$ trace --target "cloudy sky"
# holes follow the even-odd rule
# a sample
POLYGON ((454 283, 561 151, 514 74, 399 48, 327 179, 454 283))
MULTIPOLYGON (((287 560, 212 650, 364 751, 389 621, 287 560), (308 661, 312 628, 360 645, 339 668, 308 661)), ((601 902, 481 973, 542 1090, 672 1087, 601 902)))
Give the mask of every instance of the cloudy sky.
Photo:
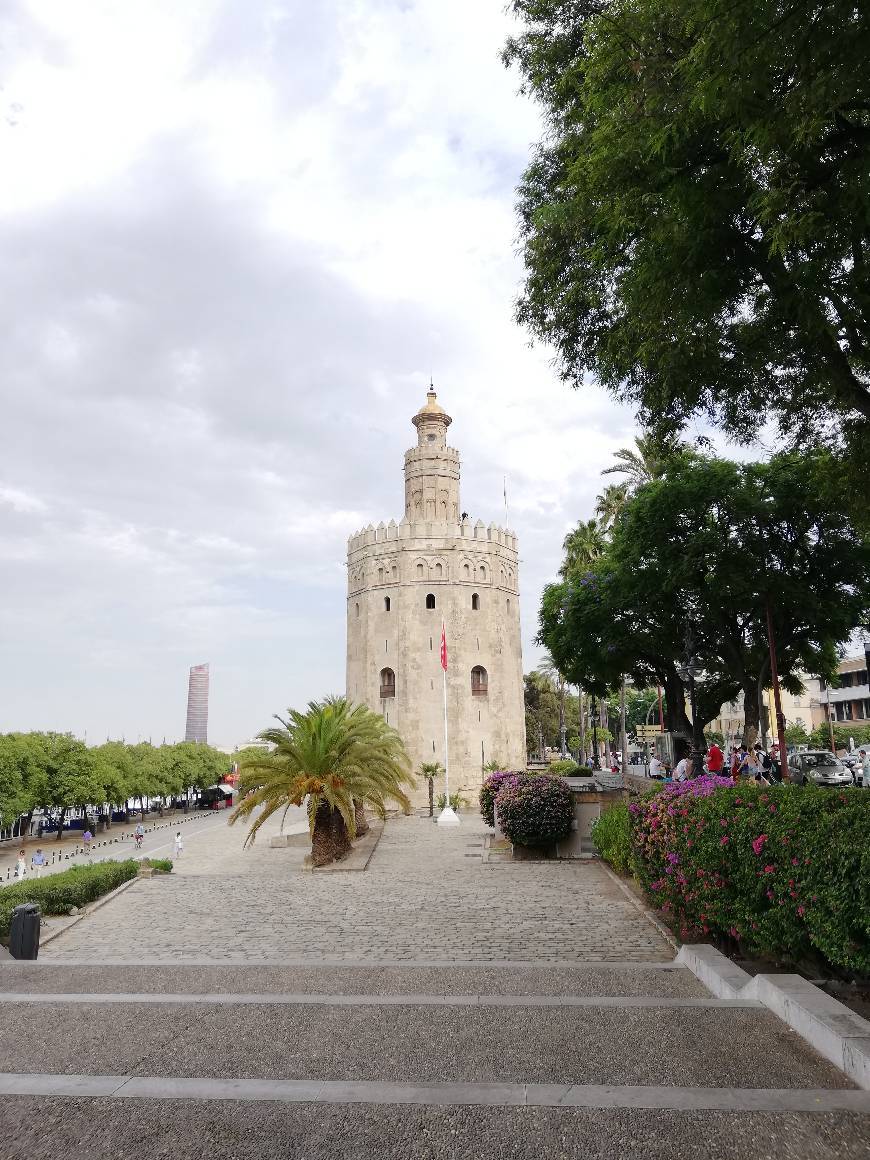
POLYGON ((475 518, 502 519, 502 475, 508 476, 511 521, 519 535, 526 663, 531 668, 539 591, 559 566, 561 537, 579 517, 589 518, 603 467, 633 435, 632 416, 592 386, 577 394, 558 383, 545 349, 531 349, 511 317, 522 270, 515 251, 514 188, 539 129, 536 115, 498 59, 510 25, 499 0, 84 0, 8 0, 0 5, 0 189, 2 455, 0 482, 0 729, 67 728, 92 739, 183 736, 187 669, 202 660, 212 663, 211 740, 231 746, 265 726, 274 711, 344 687, 345 538, 365 523, 402 516, 402 452, 415 441, 409 417, 421 405, 430 374, 454 421, 450 440, 463 454, 463 504, 475 518))

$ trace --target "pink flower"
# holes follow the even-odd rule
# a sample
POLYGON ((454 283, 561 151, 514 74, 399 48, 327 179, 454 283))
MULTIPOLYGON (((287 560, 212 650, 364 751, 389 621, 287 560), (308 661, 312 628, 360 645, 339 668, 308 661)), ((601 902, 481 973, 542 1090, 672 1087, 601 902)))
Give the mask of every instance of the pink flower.
POLYGON ((803 916, 805 912, 805 909, 803 905, 799 905, 797 908, 797 913, 799 916, 803 916))
POLYGON ((775 813, 776 811, 776 806, 772 803, 769 807, 769 809, 771 813, 775 813))
POLYGON ((774 873, 776 868, 774 865, 768 865, 764 867, 764 873, 767 874, 774 873))
POLYGON ((729 841, 729 835, 723 835, 720 839, 720 846, 726 845, 729 841))
POLYGON ((752 841, 752 846, 753 850, 756 855, 760 855, 764 846, 767 841, 767 834, 762 834, 752 841))
POLYGON ((799 865, 799 859, 797 858, 792 858, 792 865, 796 866, 799 865))

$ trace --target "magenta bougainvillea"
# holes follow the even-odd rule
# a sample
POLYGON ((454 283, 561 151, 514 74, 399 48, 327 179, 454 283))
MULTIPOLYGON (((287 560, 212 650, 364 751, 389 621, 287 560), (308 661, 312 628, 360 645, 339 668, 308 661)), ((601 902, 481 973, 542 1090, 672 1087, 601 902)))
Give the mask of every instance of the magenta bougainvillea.
POLYGON ((797 959, 816 951, 836 965, 866 973, 870 972, 870 794, 858 789, 835 791, 789 785, 766 787, 711 776, 669 785, 629 806, 633 871, 661 908, 684 934, 729 935, 750 948, 797 959))

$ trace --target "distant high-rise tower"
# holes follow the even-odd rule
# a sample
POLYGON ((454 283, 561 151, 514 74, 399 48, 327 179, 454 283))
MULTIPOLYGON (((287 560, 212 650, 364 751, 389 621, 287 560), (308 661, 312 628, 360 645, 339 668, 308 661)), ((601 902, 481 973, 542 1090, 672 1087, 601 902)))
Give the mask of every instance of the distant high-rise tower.
POLYGON ((209 663, 190 667, 185 741, 207 743, 209 679, 209 663))

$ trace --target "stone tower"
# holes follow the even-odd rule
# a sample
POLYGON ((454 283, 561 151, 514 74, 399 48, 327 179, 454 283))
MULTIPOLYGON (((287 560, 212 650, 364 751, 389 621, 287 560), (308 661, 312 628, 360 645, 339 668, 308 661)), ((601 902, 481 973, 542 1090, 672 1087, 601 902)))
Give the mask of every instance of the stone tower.
POLYGON ((525 768, 526 756, 518 577, 518 540, 508 529, 463 518, 460 496, 460 458, 457 450, 447 445, 447 429, 452 421, 430 389, 425 406, 411 419, 417 431, 417 445, 404 454, 405 504, 402 522, 367 526, 348 541, 347 696, 352 702, 368 704, 402 734, 417 772, 422 761, 444 761, 443 694, 439 649, 442 619, 446 627, 449 661, 447 677, 451 789, 479 787, 483 766, 496 759, 509 769, 525 768))

